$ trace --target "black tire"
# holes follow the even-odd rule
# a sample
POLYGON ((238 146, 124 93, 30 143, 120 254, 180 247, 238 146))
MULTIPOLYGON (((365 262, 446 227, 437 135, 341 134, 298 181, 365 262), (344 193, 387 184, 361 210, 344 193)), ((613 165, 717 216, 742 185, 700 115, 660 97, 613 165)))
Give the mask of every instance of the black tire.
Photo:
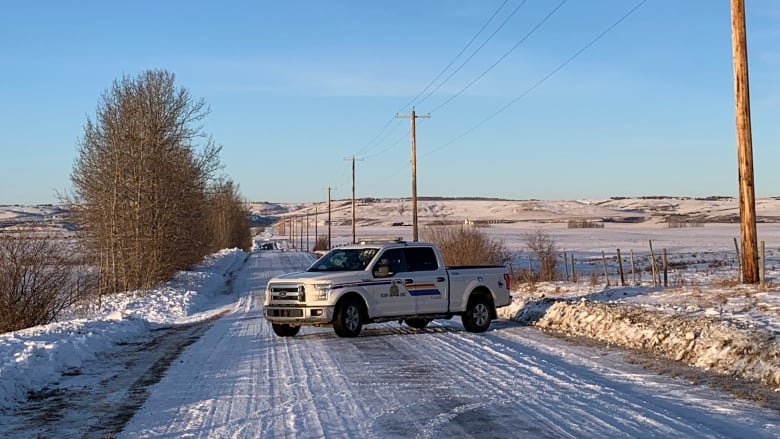
POLYGON ((462 317, 462 321, 465 329, 468 331, 477 333, 486 331, 490 326, 492 319, 491 305, 490 301, 481 295, 477 295, 470 298, 470 299, 465 312, 462 317))
POLYGON ((272 324, 272 328, 274 332, 277 336, 284 337, 291 337, 296 335, 300 330, 300 326, 294 326, 287 324, 276 324, 272 324))
POLYGON ((430 319, 420 318, 414 318, 412 319, 406 319, 405 321, 406 325, 416 329, 422 329, 426 327, 430 322, 431 321, 430 319))
POLYGON ((337 310, 333 325, 336 334, 340 337, 354 337, 358 336, 362 328, 364 319, 362 309, 358 301, 351 299, 347 299, 341 303, 337 310))

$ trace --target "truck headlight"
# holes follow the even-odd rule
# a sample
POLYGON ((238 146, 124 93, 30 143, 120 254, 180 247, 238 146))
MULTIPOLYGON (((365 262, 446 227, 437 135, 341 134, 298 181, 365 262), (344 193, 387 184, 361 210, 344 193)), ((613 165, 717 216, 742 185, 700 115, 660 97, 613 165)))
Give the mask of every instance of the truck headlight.
POLYGON ((315 294, 315 300, 327 300, 328 294, 332 288, 332 284, 328 283, 326 284, 314 284, 315 294))

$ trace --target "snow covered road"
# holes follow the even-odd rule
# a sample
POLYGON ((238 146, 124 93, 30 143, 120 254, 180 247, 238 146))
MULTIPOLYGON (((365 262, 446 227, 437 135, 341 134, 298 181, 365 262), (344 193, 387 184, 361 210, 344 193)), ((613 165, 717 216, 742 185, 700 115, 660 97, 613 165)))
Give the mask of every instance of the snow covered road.
POLYGON ((296 252, 267 251, 254 253, 234 282, 234 292, 240 297, 233 311, 221 318, 171 365, 163 378, 149 390, 150 396, 118 437, 220 438, 297 437, 407 437, 749 437, 780 437, 780 415, 754 404, 734 400, 724 393, 651 372, 625 362, 620 351, 574 345, 542 334, 536 329, 499 321, 484 335, 465 332, 457 319, 435 323, 421 331, 391 323, 367 326, 357 339, 338 339, 330 328, 304 328, 296 338, 277 338, 262 316, 262 291, 268 279, 279 273, 297 270, 306 265, 306 256, 296 252))

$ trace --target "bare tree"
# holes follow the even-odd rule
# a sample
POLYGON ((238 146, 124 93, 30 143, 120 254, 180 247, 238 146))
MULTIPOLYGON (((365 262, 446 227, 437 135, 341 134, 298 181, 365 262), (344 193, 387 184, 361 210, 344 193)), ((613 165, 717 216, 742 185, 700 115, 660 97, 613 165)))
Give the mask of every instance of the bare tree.
POLYGON ((199 123, 206 117, 208 110, 203 100, 193 100, 186 89, 176 88, 174 74, 161 70, 145 71, 137 77, 124 77, 104 93, 96 111, 95 123, 88 119, 71 176, 74 188, 72 207, 84 232, 81 237, 87 249, 93 254, 100 276, 100 291, 106 293, 149 287, 169 277, 177 270, 186 268, 201 259, 207 249, 208 239, 206 225, 207 187, 220 165, 218 159, 219 148, 205 136, 199 123), (199 153, 197 142, 203 140, 199 153))
POLYGON ((22 329, 52 322, 68 307, 87 295, 91 288, 90 277, 87 272, 68 258, 69 253, 62 243, 51 239, 2 236, 0 240, 0 333, 22 329))
POLYGON ((210 251, 214 252, 224 248, 239 248, 248 252, 252 244, 250 226, 247 218, 248 214, 244 201, 239 194, 237 185, 228 179, 214 186, 210 191, 208 212, 210 235, 210 251))
POLYGON ((502 265, 509 261, 510 257, 503 243, 492 239, 488 235, 478 228, 461 226, 431 226, 423 228, 421 235, 423 240, 436 244, 442 254, 445 264, 450 266, 465 265, 502 265))
POLYGON ((539 229, 534 232, 524 233, 524 240, 528 249, 535 255, 539 263, 538 281, 552 281, 557 280, 558 275, 557 270, 557 251, 555 241, 547 234, 539 229))

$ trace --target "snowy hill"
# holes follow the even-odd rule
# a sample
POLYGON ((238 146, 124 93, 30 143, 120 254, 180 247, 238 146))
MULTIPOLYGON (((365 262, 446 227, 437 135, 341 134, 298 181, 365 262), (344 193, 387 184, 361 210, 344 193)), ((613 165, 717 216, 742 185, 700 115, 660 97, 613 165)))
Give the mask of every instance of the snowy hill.
MULTIPOLYGON (((619 222, 671 221, 712 222, 738 222, 739 214, 738 199, 723 197, 691 198, 657 197, 638 197, 583 200, 510 200, 447 198, 418 198, 418 217, 420 224, 461 223, 467 220, 511 223, 516 222, 564 222, 574 219, 619 222)), ((356 201, 356 217, 358 225, 388 225, 411 222, 411 199, 367 199, 363 198, 356 201)), ((315 215, 315 210, 321 222, 328 213, 328 202, 312 203, 292 203, 288 204, 250 203, 250 211, 257 215, 290 216, 315 215)), ((759 222, 780 222, 780 198, 761 198, 756 201, 757 218, 759 222)), ((331 201, 330 212, 334 226, 351 223, 352 207, 351 199, 331 201)))

